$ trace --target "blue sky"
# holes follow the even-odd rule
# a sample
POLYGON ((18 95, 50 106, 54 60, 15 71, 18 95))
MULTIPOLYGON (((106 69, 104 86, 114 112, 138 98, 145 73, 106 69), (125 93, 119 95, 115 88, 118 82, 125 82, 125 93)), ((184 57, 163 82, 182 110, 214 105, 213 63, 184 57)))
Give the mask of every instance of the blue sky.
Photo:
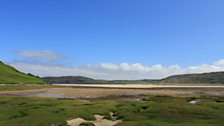
MULTIPOLYGON (((98 76, 91 74, 80 74, 97 78, 102 78, 111 79, 106 76, 114 76, 123 72, 125 78, 131 79, 135 74, 127 73, 121 69, 122 63, 126 63, 131 67, 135 64, 139 64, 143 67, 149 67, 150 69, 154 66, 159 65, 166 68, 177 65, 183 69, 187 69, 193 66, 199 66, 206 64, 210 66, 224 59, 224 53, 223 49, 224 45, 224 1, 220 0, 123 0, 31 0, 8 0, 6 1, 0 1, 0 51, 0 59, 11 64, 25 72, 33 72, 36 74, 45 76, 42 71, 35 71, 32 69, 27 69, 23 66, 19 66, 18 63, 25 63, 31 65, 38 64, 44 67, 49 66, 71 67, 75 69, 82 67, 94 66, 92 73, 103 70, 98 76), (119 66, 115 72, 95 68, 106 64, 111 67, 119 66), (56 57, 56 59, 49 59, 50 56, 56 57), (133 75, 127 78, 126 74, 133 75)), ((147 74, 143 73, 145 75, 137 78, 161 78, 169 75, 162 72, 156 73, 149 71, 147 74)), ((223 70, 221 69, 204 69, 197 72, 223 70)), ((182 71, 177 73, 188 73, 197 71, 182 71)), ((75 73, 71 72, 70 74, 78 75, 83 72, 75 73)), ((52 74, 50 73, 46 75, 65 75, 63 74, 52 74)), ((116 77, 113 79, 122 79, 122 77, 116 77)), ((90 73, 87 69, 87 73, 90 73)))

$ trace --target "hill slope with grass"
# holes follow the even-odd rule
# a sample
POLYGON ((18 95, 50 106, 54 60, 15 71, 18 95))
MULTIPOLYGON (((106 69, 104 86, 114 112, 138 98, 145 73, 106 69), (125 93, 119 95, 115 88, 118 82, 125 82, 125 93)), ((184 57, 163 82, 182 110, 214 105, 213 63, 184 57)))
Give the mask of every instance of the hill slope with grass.
POLYGON ((190 74, 176 75, 165 78, 159 81, 159 82, 166 83, 181 83, 179 84, 183 83, 196 84, 200 83, 204 84, 202 83, 213 84, 224 84, 224 72, 213 72, 209 73, 195 74, 190 74))
POLYGON ((44 83, 43 80, 38 77, 31 74, 30 73, 28 74, 23 73, 8 65, 3 63, 3 62, 0 61, 0 84, 42 84, 44 83))

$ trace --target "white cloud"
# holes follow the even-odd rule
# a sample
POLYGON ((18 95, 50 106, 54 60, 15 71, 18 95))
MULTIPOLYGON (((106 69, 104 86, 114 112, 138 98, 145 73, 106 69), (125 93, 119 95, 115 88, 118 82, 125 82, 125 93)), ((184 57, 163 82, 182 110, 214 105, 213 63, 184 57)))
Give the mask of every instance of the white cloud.
POLYGON ((64 57, 61 55, 55 52, 54 52, 47 50, 34 51, 28 50, 23 50, 21 51, 17 51, 16 53, 17 55, 22 57, 25 58, 33 58, 41 60, 52 61, 62 60, 64 57))
POLYGON ((220 60, 214 63, 214 64, 218 66, 224 66, 224 60, 220 60))
POLYGON ((126 71, 134 71, 141 72, 145 73, 143 72, 148 72, 150 68, 146 66, 144 66, 139 63, 132 64, 124 63, 119 64, 107 63, 103 63, 98 66, 99 67, 103 69, 113 70, 126 71))
POLYGON ((100 64, 100 68, 101 67, 104 69, 114 70, 118 70, 120 68, 116 65, 111 63, 104 63, 100 64))
POLYGON ((28 73, 28 72, 41 76, 84 76, 91 77, 97 79, 106 79, 110 80, 117 79, 158 79, 166 77, 172 75, 180 74, 195 73, 211 72, 220 71, 224 71, 224 65, 222 64, 224 60, 219 60, 221 61, 217 61, 212 64, 204 64, 196 66, 182 67, 178 65, 174 65, 166 67, 159 64, 158 65, 148 66, 143 65, 139 63, 132 64, 124 63, 118 64, 108 63, 104 63, 97 65, 89 65, 78 67, 73 67, 57 66, 38 64, 27 63, 19 62, 14 62, 10 64, 20 70, 28 73))

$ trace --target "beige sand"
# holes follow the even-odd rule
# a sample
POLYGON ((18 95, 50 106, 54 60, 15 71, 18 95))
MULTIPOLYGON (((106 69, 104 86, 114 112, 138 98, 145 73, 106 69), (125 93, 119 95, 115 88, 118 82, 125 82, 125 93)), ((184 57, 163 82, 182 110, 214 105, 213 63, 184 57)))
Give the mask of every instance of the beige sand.
MULTIPOLYGON (((78 118, 70 120, 67 121, 68 125, 73 126, 79 126, 81 123, 86 122, 90 122, 94 124, 96 125, 94 126, 113 126, 123 121, 121 120, 110 120, 104 119, 103 120, 104 116, 98 115, 94 115, 94 116, 96 120, 94 121, 88 121, 81 118, 78 118)), ((110 114, 114 115, 113 114, 112 111, 110 114)), ((115 118, 114 116, 113 118, 115 118)))
POLYGON ((71 126, 79 126, 81 123, 86 122, 87 122, 87 121, 81 118, 75 118, 77 119, 69 120, 68 119, 67 124, 71 126))

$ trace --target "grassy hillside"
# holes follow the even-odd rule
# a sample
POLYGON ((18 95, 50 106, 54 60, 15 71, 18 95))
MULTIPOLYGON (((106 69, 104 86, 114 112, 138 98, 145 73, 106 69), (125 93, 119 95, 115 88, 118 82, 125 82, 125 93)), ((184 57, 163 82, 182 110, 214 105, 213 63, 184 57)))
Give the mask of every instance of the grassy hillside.
POLYGON ((224 72, 211 72, 213 73, 209 73, 195 74, 191 74, 177 75, 171 76, 161 80, 158 82, 167 83, 187 83, 196 84, 201 83, 218 84, 224 84, 224 72))
POLYGON ((40 84, 44 83, 41 79, 37 77, 32 75, 33 74, 27 74, 23 73, 8 65, 7 65, 0 61, 0 84, 40 84))

